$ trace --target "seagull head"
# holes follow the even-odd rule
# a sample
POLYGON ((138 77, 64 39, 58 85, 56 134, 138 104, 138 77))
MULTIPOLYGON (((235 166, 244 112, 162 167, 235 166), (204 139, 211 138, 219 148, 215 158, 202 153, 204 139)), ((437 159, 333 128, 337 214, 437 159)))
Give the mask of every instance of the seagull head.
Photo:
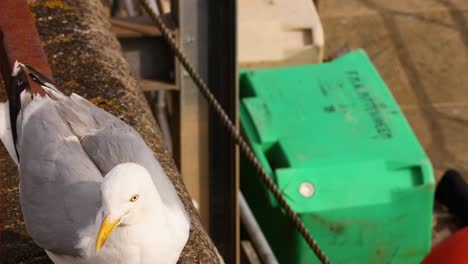
POLYGON ((154 206, 155 196, 156 190, 150 174, 143 166, 133 163, 123 163, 116 166, 107 173, 101 186, 102 204, 101 212, 102 214, 102 220, 96 241, 96 253, 99 252, 108 238, 117 226, 132 225, 136 224, 143 219, 150 206, 154 206))

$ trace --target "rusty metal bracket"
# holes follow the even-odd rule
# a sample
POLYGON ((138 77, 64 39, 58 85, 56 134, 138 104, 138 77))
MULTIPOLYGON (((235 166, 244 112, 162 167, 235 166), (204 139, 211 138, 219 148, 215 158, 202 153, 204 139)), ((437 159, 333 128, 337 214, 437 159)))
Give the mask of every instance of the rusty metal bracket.
MULTIPOLYGON (((18 61, 32 66, 52 81, 53 79, 52 71, 50 67, 37 30, 34 18, 26 0, 0 0, 0 63, 1 73, 9 98, 12 94, 11 87, 15 87, 11 83, 11 75, 15 62, 18 61)), ((34 81, 28 76, 28 83, 33 93, 45 94, 43 90, 38 83, 34 81)))

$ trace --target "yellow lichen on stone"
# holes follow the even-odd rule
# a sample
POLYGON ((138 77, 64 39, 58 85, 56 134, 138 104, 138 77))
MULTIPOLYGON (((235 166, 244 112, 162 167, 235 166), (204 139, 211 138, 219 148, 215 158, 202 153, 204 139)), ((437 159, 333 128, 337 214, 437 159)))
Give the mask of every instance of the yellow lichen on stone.
POLYGON ((62 34, 63 35, 60 35, 56 38, 46 40, 43 42, 45 47, 46 46, 48 45, 62 43, 71 41, 71 38, 66 36, 62 34))
POLYGON ((75 80, 71 80, 67 82, 66 81, 65 86, 66 86, 70 88, 76 88, 80 86, 78 82, 75 80))
POLYGON ((36 7, 37 5, 41 5, 47 8, 52 9, 61 9, 66 10, 71 9, 71 8, 65 5, 62 0, 50 0, 40 1, 32 0, 34 1, 29 0, 28 3, 30 5, 31 9, 32 7, 36 7))
POLYGON ((112 101, 113 100, 108 100, 103 98, 97 97, 99 98, 94 98, 90 99, 90 103, 91 102, 97 106, 105 110, 106 110, 106 107, 114 108, 115 109, 119 109, 119 106, 112 101))

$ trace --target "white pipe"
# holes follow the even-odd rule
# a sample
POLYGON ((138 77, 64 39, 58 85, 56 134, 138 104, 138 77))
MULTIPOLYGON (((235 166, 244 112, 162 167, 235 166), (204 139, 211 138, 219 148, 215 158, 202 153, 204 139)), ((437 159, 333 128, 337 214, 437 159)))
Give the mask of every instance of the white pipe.
POLYGON ((136 15, 136 12, 134 6, 133 0, 125 0, 126 8, 129 16, 132 17, 136 15))
POLYGON ((160 11, 156 2, 158 0, 148 0, 148 2, 149 6, 153 9, 156 14, 157 15, 159 16, 161 12, 161 9, 160 11))
POLYGON ((173 153, 173 150, 172 139, 167 116, 166 112, 165 95, 165 91, 159 90, 161 91, 157 91, 156 116, 158 123, 159 126, 163 135, 167 147, 170 152, 173 153))
POLYGON ((257 222, 246 201, 241 192, 239 190, 239 203, 241 218, 241 220, 247 232, 252 240, 252 242, 257 251, 262 262, 266 264, 277 264, 279 263, 276 258, 257 222))

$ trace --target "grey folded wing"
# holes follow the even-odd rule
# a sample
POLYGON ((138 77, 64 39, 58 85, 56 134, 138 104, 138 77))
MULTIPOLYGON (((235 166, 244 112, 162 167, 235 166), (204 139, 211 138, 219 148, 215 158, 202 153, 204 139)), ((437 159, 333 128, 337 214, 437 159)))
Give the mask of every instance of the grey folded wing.
POLYGON ((190 221, 176 190, 151 150, 136 131, 119 119, 99 108, 76 94, 69 97, 62 97, 55 101, 49 100, 47 106, 34 113, 24 126, 21 136, 20 152, 21 162, 21 200, 27 228, 34 240, 42 247, 57 254, 80 255, 81 253, 77 246, 79 242, 79 232, 94 221, 96 214, 100 207, 100 194, 99 187, 104 175, 116 165, 125 162, 133 162, 144 166, 150 173, 163 202, 172 214, 190 221))
POLYGON ((103 175, 110 171, 115 166, 121 163, 130 162, 136 163, 146 168, 150 173, 156 188, 160 195, 162 200, 169 209, 179 213, 188 219, 183 205, 172 183, 151 150, 146 144, 138 132, 121 120, 94 105, 76 94, 72 94, 69 99, 75 103, 61 104, 60 112, 65 115, 65 119, 70 120, 78 120, 72 117, 78 113, 84 113, 79 109, 87 109, 88 115, 92 116, 94 124, 90 126, 89 121, 70 124, 74 132, 80 139, 82 147, 103 175))
POLYGON ((18 144, 19 154, 21 158, 20 169, 20 200, 26 226, 30 235, 39 246, 57 254, 77 256, 82 254, 81 250, 77 247, 80 240, 79 232, 95 221, 96 214, 100 207, 100 185, 102 181, 102 176, 99 170, 89 158, 72 131, 59 112, 58 103, 50 99, 34 99, 24 112, 31 115, 20 122, 24 122, 17 128, 22 129, 18 144))

